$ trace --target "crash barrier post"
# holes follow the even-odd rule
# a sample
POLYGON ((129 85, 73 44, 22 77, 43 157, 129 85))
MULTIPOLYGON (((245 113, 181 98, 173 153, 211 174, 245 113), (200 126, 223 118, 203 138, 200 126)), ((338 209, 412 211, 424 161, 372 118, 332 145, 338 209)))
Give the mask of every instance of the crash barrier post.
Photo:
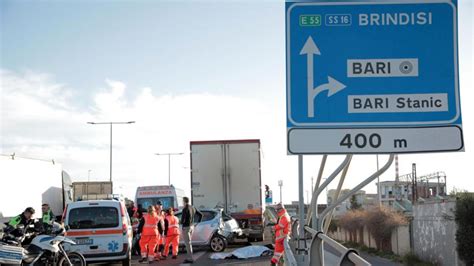
POLYGON ((287 266, 297 266, 297 263, 295 257, 291 248, 288 241, 288 238, 285 238, 284 243, 284 252, 283 257, 284 255, 284 265, 287 266))
POLYGON ((324 265, 324 260, 322 252, 322 248, 323 242, 328 245, 335 249, 340 254, 340 259, 337 265, 343 266, 350 265, 363 266, 367 266, 371 265, 371 264, 358 255, 357 251, 353 249, 349 249, 345 247, 336 241, 324 234, 323 232, 315 230, 308 226, 305 226, 305 231, 310 233, 313 236, 310 248, 310 254, 309 265, 324 265))

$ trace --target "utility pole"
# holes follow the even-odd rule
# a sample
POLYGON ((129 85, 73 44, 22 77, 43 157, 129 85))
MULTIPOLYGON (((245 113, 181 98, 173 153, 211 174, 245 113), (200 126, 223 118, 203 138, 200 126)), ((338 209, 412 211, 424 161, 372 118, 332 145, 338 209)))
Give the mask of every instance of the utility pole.
POLYGON ((417 180, 416 167, 416 163, 412 163, 412 200, 413 204, 415 204, 418 198, 417 185, 417 180))
POLYGON ((282 200, 282 191, 283 181, 281 180, 278 181, 278 185, 280 188, 280 202, 283 203, 282 200))
MULTIPOLYGON (((381 193, 380 181, 379 176, 380 178, 379 174, 377 177, 377 183, 378 197, 379 207, 381 207, 382 206, 381 193)), ((376 157, 376 161, 377 173, 379 170, 379 158, 377 153, 376 157)))

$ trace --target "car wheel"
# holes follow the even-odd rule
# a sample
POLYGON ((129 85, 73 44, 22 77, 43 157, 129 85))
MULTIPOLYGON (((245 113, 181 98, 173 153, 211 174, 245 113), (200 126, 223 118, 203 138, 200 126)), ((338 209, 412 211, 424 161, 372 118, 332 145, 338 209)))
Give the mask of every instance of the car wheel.
POLYGON ((248 237, 247 240, 249 243, 254 242, 257 240, 253 237, 248 237))
POLYGON ((227 245, 227 241, 222 237, 217 235, 214 235, 211 239, 210 243, 210 247, 213 252, 220 252, 224 251, 227 245))

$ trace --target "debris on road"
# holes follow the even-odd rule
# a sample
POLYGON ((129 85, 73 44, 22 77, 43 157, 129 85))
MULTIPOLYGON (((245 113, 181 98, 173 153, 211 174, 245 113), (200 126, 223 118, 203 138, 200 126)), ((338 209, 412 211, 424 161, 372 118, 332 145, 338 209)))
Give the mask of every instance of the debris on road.
POLYGON ((235 259, 233 258, 241 259, 245 259, 257 257, 264 256, 272 255, 273 251, 268 248, 264 246, 255 246, 251 245, 253 246, 242 247, 237 249, 232 252, 224 253, 215 253, 210 256, 211 259, 216 259, 214 260, 223 259, 235 259))

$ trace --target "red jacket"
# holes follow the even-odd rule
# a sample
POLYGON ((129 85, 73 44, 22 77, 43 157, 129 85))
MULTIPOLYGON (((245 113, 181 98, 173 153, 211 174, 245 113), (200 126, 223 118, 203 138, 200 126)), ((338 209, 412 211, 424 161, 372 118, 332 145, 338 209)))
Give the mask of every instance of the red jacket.
POLYGON ((278 212, 278 223, 274 226, 275 232, 275 239, 276 241, 281 240, 285 238, 290 234, 291 230, 291 220, 289 215, 288 214, 285 209, 283 209, 278 212))

